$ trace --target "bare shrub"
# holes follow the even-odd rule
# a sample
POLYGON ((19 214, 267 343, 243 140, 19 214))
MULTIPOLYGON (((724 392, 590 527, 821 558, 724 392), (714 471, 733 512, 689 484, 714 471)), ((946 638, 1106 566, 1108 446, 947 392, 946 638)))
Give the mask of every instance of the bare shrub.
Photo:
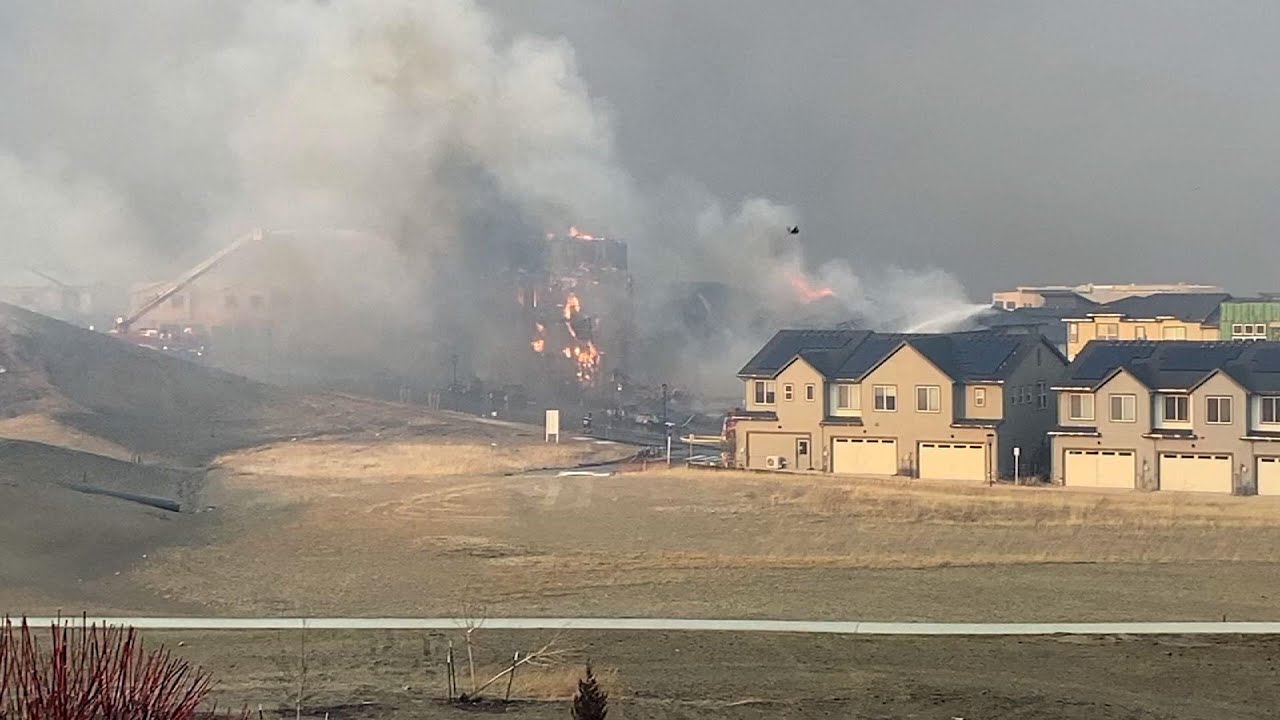
POLYGON ((0 718, 19 720, 186 720, 210 716, 200 712, 212 688, 211 676, 184 660, 172 657, 167 649, 145 650, 134 629, 92 625, 77 627, 55 623, 49 630, 47 646, 37 638, 37 633, 23 620, 19 626, 6 617, 0 635, 0 718))

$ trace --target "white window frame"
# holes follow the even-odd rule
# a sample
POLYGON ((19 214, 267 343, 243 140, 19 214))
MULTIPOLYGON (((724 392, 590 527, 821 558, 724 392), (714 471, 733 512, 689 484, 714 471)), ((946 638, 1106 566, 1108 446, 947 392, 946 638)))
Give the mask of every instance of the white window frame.
POLYGON ((1101 322, 1097 323, 1096 332, 1097 339, 1102 340, 1118 340, 1120 336, 1120 323, 1113 321, 1111 322, 1101 322), (1108 333, 1104 334, 1103 328, 1114 328, 1114 333, 1108 333))
POLYGON ((1077 343, 1079 340, 1079 327, 1080 323, 1076 322, 1068 322, 1068 343, 1077 343))
POLYGON ((1174 341, 1187 339, 1187 328, 1184 326, 1166 326, 1161 328, 1161 339, 1167 341, 1172 340, 1174 341), (1170 336, 1175 333, 1180 334, 1179 337, 1170 336))
POLYGON ((977 387, 979 388, 974 388, 973 402, 975 407, 985 407, 986 403, 986 388, 977 387))
POLYGON ((1219 425, 1231 425, 1234 421, 1234 405, 1232 396, 1208 396, 1206 399, 1206 410, 1205 421, 1208 424, 1219 425), (1222 420, 1222 413, 1224 406, 1226 411, 1226 419, 1222 420), (1215 413, 1219 419, 1214 419, 1215 413))
POLYGON ((1265 425, 1280 425, 1280 396, 1263 396, 1259 400, 1258 423, 1265 425), (1272 408, 1272 420, 1265 420, 1266 409, 1269 404, 1272 408))
POLYGON ((783 386, 783 401, 790 402, 794 400, 794 385, 791 383, 785 383, 783 386))
POLYGON ((1075 421, 1092 421, 1095 419, 1094 396, 1092 393, 1070 393, 1068 396, 1068 419, 1075 421), (1080 411, 1077 413, 1077 401, 1079 404, 1080 411))
POLYGON ((815 401, 816 397, 816 385, 812 383, 807 383, 805 386, 805 401, 810 402, 815 401))
POLYGON ((916 412, 921 413, 937 413, 941 412, 941 387, 936 385, 917 385, 915 388, 916 400, 916 412), (921 390, 925 390, 925 407, 921 407, 921 390))
POLYGON ((1147 330, 1145 326, 1138 325, 1134 329, 1134 340, 1147 340, 1147 330))
POLYGON ((771 406, 776 405, 776 381, 756 380, 753 389, 753 398, 756 405, 767 406, 771 406))
POLYGON ((1037 403, 1037 408, 1042 410, 1049 408, 1049 399, 1047 383, 1042 381, 1036 383, 1037 403))
POLYGON ((1191 413, 1190 400, 1189 396, 1185 395, 1166 394, 1160 397, 1160 415, 1162 423, 1169 424, 1189 424, 1191 421, 1191 413), (1168 416, 1171 400, 1174 408, 1185 408, 1185 417, 1181 418, 1168 416))
POLYGON ((1236 323, 1231 326, 1232 337, 1236 337, 1241 336, 1245 334, 1243 329, 1245 325, 1238 323, 1236 323))
POLYGON ((1108 401, 1109 409, 1109 418, 1110 422, 1119 423, 1132 423, 1136 422, 1136 402, 1137 398, 1135 394, 1121 393, 1114 393, 1109 395, 1108 401), (1116 417, 1116 402, 1118 399, 1121 403, 1121 410, 1120 417, 1116 417), (1126 416, 1125 410, 1128 411, 1126 416))
POLYGON ((873 385, 873 407, 876 412, 897 412, 897 386, 890 384, 873 385))

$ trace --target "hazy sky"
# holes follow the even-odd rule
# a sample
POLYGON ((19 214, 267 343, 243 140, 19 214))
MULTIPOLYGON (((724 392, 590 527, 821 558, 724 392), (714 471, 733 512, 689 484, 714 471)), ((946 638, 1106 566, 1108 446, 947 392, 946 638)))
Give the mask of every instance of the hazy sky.
POLYGON ((1279 287, 1280 146, 1280 6, 1267 2, 985 2, 686 0, 603 3, 596 0, 487 1, 507 28, 568 38, 591 92, 610 105, 622 160, 641 183, 677 174, 697 178, 723 198, 763 195, 797 208, 812 261, 842 256, 854 266, 935 264, 953 271, 975 297, 994 287, 1033 282, 1207 280, 1243 292, 1279 287))
POLYGON ((808 270, 839 259, 866 297, 890 294, 872 283, 894 265, 925 279, 948 270, 975 300, 997 287, 1039 282, 1188 280, 1221 283, 1238 292, 1280 288, 1273 275, 1280 201, 1280 5, 1263 2, 977 2, 709 0, 479 0, 487 15, 465 0, 245 0, 215 4, 194 0, 109 5, 95 0, 8 0, 0 4, 0 248, 11 261, 79 272, 78 264, 135 266, 133 256, 175 267, 259 223, 342 223, 393 229, 414 218, 425 231, 468 239, 467 224, 514 212, 531 228, 575 221, 633 240, 634 254, 652 256, 700 243, 676 269, 688 275, 769 273, 759 250, 780 222, 800 221, 808 270))

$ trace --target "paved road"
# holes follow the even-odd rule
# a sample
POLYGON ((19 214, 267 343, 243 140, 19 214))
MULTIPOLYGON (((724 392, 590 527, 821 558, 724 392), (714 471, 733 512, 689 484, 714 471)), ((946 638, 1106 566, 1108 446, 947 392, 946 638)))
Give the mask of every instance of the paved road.
MULTIPOLYGON (((483 621, 483 626, 492 629, 549 630, 694 631, 779 632, 813 634, 877 635, 941 635, 964 636, 1073 634, 1078 635, 1167 635, 1280 634, 1280 622, 1143 622, 1121 623, 908 623, 642 618, 490 618, 483 621)), ((338 630, 444 630, 465 627, 465 620, 457 618, 272 618, 119 617, 115 618, 88 618, 89 622, 131 626, 142 629, 221 630, 287 630, 291 629, 338 630)), ((49 625, 55 618, 29 618, 32 625, 49 625)), ((63 622, 80 623, 81 618, 63 618, 63 622)))

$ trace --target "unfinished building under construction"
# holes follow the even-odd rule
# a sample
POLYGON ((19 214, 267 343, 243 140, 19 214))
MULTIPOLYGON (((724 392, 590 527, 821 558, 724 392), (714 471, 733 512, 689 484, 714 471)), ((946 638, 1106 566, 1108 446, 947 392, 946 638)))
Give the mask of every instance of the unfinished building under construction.
POLYGON ((527 244, 518 261, 509 271, 510 300, 503 303, 510 326, 520 329, 502 359, 502 374, 531 389, 543 388, 554 395, 584 397, 618 392, 618 386, 626 382, 629 343, 634 331, 632 279, 627 267, 627 245, 621 240, 597 237, 572 228, 565 235, 551 234, 527 244))

